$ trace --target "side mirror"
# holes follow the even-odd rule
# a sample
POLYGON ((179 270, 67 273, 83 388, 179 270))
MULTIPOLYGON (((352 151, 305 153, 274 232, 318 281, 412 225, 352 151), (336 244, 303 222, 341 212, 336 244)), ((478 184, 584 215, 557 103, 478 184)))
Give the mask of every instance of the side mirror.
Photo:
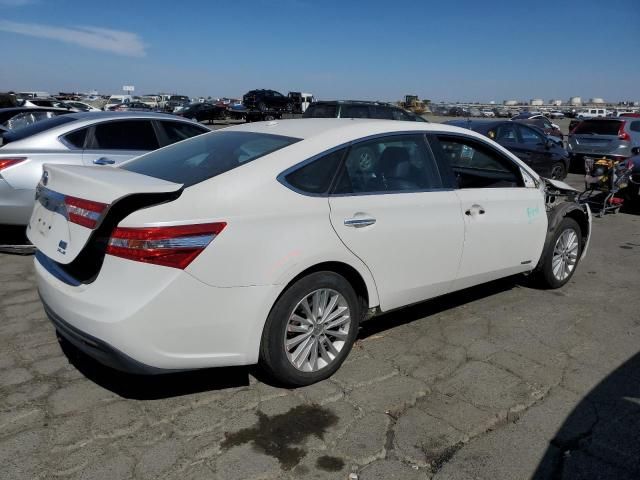
POLYGON ((631 150, 632 155, 640 155, 640 146, 635 146, 637 147, 633 147, 631 150))

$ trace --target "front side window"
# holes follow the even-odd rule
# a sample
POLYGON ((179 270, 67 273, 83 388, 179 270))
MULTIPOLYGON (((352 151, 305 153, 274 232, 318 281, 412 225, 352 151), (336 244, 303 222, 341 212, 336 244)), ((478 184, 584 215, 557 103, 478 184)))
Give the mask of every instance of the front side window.
POLYGON ((337 171, 346 149, 339 149, 312 161, 285 176, 287 183, 296 189, 306 193, 317 194, 327 193, 330 187, 332 181, 337 171))
POLYGON ((516 130, 514 124, 510 123, 505 123, 499 125, 495 130, 495 140, 498 142, 516 143, 518 142, 516 130))
POLYGON ((439 135, 436 144, 433 145, 435 153, 450 165, 457 182, 458 188, 492 188, 519 187, 523 185, 518 166, 486 144, 468 138, 439 135))
POLYGON ((198 136, 187 141, 178 143, 147 154, 122 164, 123 169, 181 184, 187 187, 206 180, 250 162, 297 142, 297 138, 250 132, 231 132, 220 131, 198 136))
POLYGON ((116 121, 100 123, 95 126, 93 143, 89 148, 95 149, 132 150, 156 150, 159 146, 153 127, 150 121, 144 120, 127 120, 125 121, 116 121))
POLYGON ((334 194, 386 193, 408 191, 419 191, 442 187, 440 177, 435 163, 422 135, 396 135, 364 142, 352 146, 347 153, 341 173, 334 194))
POLYGON ((521 125, 517 127, 519 127, 522 143, 532 145, 543 144, 545 141, 543 136, 537 132, 530 128, 521 125))

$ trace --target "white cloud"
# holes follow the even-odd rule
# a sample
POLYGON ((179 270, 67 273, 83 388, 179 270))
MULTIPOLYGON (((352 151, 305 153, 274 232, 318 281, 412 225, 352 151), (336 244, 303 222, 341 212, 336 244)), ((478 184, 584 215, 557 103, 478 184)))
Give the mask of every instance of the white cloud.
MULTIPOLYGON (((121 55, 140 57, 145 56, 145 45, 137 34, 128 32, 89 26, 81 26, 69 28, 30 23, 24 23, 0 20, 0 31, 15 33, 23 35, 56 40, 77 45, 86 48, 107 51, 121 55)), ((25 0, 8 0, 16 2, 25 0)))

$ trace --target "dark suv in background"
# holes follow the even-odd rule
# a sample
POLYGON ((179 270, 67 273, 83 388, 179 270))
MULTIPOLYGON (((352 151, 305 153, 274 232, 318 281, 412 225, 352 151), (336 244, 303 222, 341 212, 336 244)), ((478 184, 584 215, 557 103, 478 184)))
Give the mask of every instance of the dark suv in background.
POLYGON ((260 89, 250 91, 243 96, 242 104, 248 109, 252 110, 256 109, 262 111, 273 110, 291 112, 293 109, 293 104, 291 99, 274 90, 260 89))
POLYGON ((365 118, 410 121, 427 122, 425 119, 413 113, 396 106, 390 104, 378 102, 358 101, 348 101, 321 101, 312 103, 303 114, 303 118, 365 118))

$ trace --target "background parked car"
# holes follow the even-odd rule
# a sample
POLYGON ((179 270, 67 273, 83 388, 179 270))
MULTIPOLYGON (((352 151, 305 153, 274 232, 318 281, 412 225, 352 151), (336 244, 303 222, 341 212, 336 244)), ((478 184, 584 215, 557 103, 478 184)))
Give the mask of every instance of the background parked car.
POLYGON ((473 130, 492 139, 514 154, 539 174, 544 177, 561 180, 566 177, 569 165, 569 156, 566 150, 553 141, 540 129, 534 126, 526 125, 516 121, 502 120, 453 120, 444 123, 473 130))
POLYGON ((630 157, 632 148, 640 145, 640 119, 621 117, 616 118, 599 118, 582 120, 571 132, 568 138, 568 150, 571 155, 572 167, 579 171, 584 171, 584 156, 605 156, 609 158, 623 159, 630 157))
POLYGON ((291 99, 274 90, 260 89, 248 91, 243 97, 242 102, 247 109, 256 109, 261 111, 272 110, 291 112, 293 111, 293 103, 291 99))
POLYGON ((108 111, 111 107, 125 103, 133 102, 133 97, 130 95, 111 95, 108 99, 106 103, 103 107, 103 110, 108 111))
POLYGON ((33 205, 36 186, 42 174, 42 164, 47 163, 84 165, 108 165, 117 164, 163 146, 210 131, 204 126, 171 115, 139 112, 90 112, 86 113, 71 113, 53 118, 4 134, 3 138, 5 143, 0 149, 0 224, 11 225, 26 225, 33 205))
POLYGON ((33 123, 60 115, 72 113, 72 111, 67 109, 31 107, 16 107, 10 108, 0 109, 0 126, 4 127, 7 130, 11 130, 27 126, 33 123))
POLYGON ((394 105, 379 102, 359 101, 348 100, 350 101, 321 101, 312 103, 303 114, 303 118, 367 118, 408 121, 427 122, 424 118, 394 105))
POLYGON ((211 124, 214 120, 225 119, 227 110, 225 106, 208 103, 195 103, 190 105, 185 109, 174 114, 199 122, 207 121, 211 124))
POLYGON ((583 110, 577 112, 576 118, 580 119, 584 119, 597 118, 606 117, 609 115, 609 111, 603 108, 591 108, 583 110))
POLYGON ((565 115, 562 111, 558 110, 552 110, 547 113, 549 114, 545 115, 549 117, 547 118, 556 119, 561 119, 565 117, 565 115))
POLYGON ((78 101, 64 101, 64 104, 69 106, 77 111, 83 112, 96 111, 101 111, 101 109, 87 103, 78 101))
POLYGON ((561 130, 558 125, 553 123, 546 117, 542 115, 535 115, 525 119, 516 119, 515 121, 525 124, 535 126, 543 130, 547 135, 551 137, 561 145, 562 145, 563 141, 563 134, 561 130))
POLYGON ((148 112, 152 111, 151 107, 147 104, 142 102, 137 101, 133 101, 128 103, 124 103, 112 106, 107 110, 112 111, 144 111, 148 112))

